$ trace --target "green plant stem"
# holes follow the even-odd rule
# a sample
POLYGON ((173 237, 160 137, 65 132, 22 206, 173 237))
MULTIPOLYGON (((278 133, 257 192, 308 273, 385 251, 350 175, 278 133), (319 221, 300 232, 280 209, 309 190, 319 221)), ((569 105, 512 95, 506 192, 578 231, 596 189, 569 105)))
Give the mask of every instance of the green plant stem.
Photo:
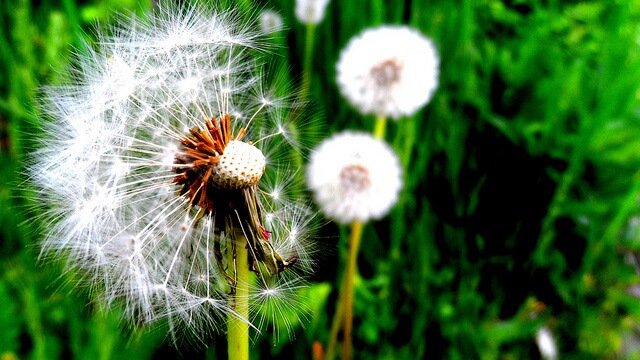
POLYGON ((228 355, 228 359, 233 360, 249 360, 249 328, 248 324, 249 314, 249 296, 248 298, 249 278, 248 253, 246 246, 246 238, 242 235, 238 235, 235 250, 235 270, 236 280, 235 292, 231 299, 230 306, 235 313, 228 316, 227 325, 228 355))
POLYGON ((352 335, 353 313, 353 302, 354 282, 357 270, 357 257, 361 239, 363 224, 357 221, 352 223, 351 228, 351 233, 349 245, 348 260, 344 280, 343 310, 344 314, 343 338, 342 359, 347 360, 351 358, 352 348, 352 335))
POLYGON ((303 75, 300 93, 300 98, 304 100, 309 96, 311 84, 311 72, 313 53, 314 49, 315 31, 315 24, 306 24, 306 35, 304 55, 303 62, 303 75))
POLYGON ((373 133, 374 137, 378 139, 384 139, 386 132, 386 126, 387 120, 386 116, 382 115, 377 115, 376 118, 373 133))
POLYGON ((345 287, 345 279, 344 277, 341 286, 331 327, 329 336, 329 340, 327 346, 325 354, 325 360, 333 360, 335 357, 335 350, 337 342, 337 336, 343 322, 343 296, 345 292, 344 285, 345 287))
POLYGON ((338 333, 342 327, 345 331, 343 338, 346 340, 346 326, 347 319, 345 315, 349 315, 349 334, 350 336, 353 314, 352 310, 353 302, 353 285, 357 268, 357 256, 361 239, 363 223, 355 222, 351 224, 351 231, 349 243, 347 266, 341 282, 340 290, 333 319, 328 342, 325 354, 325 360, 333 360, 335 357, 335 350, 337 342, 338 333), (350 308, 348 314, 345 310, 348 305, 350 308))

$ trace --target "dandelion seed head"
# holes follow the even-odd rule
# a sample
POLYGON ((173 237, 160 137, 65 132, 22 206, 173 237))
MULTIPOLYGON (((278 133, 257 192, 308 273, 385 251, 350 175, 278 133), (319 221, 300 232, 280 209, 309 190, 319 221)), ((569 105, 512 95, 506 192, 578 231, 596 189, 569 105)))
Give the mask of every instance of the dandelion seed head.
POLYGON ((46 88, 46 136, 30 167, 30 177, 37 186, 52 227, 43 243, 43 257, 65 258, 68 267, 84 275, 81 283, 94 290, 102 304, 123 303, 125 318, 137 324, 166 321, 173 336, 190 335, 203 342, 231 313, 228 297, 234 285, 229 274, 235 246, 247 246, 252 250, 249 261, 259 281, 286 284, 276 278, 286 276, 292 283, 311 270, 309 234, 312 214, 295 200, 287 186, 291 172, 285 174, 277 163, 283 149, 273 149, 280 141, 269 141, 280 136, 275 119, 286 100, 265 96, 261 66, 252 54, 262 49, 258 34, 232 12, 207 10, 197 5, 181 7, 162 2, 156 12, 143 20, 134 16, 124 17, 109 34, 98 34, 98 46, 78 56, 79 65, 69 84, 46 88), (295 226, 298 233, 295 246, 290 240, 290 230, 295 226))
POLYGON ((360 113, 391 117, 395 119, 413 114, 429 102, 438 84, 439 62, 437 51, 431 40, 412 28, 405 26, 387 26, 367 29, 352 39, 341 52, 337 65, 337 81, 342 94, 360 113))
POLYGON ((316 201, 326 216, 340 223, 350 223, 354 221, 366 221, 383 217, 396 202, 402 185, 401 174, 401 168, 397 157, 391 148, 383 142, 367 134, 347 131, 333 136, 322 143, 313 151, 307 170, 307 182, 314 195, 316 201))
POLYGON ((295 9, 295 16, 301 23, 306 24, 318 24, 323 20, 325 13, 329 0, 296 0, 295 9))
POLYGON ((261 31, 265 34, 270 34, 278 32, 282 30, 283 24, 283 20, 280 14, 272 10, 263 10, 260 15, 259 22, 261 31))

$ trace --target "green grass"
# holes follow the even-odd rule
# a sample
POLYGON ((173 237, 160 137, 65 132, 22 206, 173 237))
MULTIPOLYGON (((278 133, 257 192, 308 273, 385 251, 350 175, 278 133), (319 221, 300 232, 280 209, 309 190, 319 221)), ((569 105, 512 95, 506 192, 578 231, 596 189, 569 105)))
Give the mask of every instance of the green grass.
MULTIPOLYGON (((356 285, 354 349, 356 358, 519 359, 539 357, 533 334, 543 323, 552 329, 564 359, 615 358, 640 320, 640 300, 628 294, 628 288, 640 280, 626 259, 640 250, 638 225, 640 190, 640 1, 453 1, 333 0, 324 21, 317 26, 311 78, 310 110, 322 114, 328 133, 349 129, 372 130, 374 119, 358 115, 339 95, 335 82, 335 65, 339 52, 352 36, 371 25, 408 23, 434 39, 441 56, 440 85, 431 103, 415 116, 388 124, 387 138, 400 156, 405 170, 405 186, 399 203, 388 217, 365 227, 356 285)), ((56 264, 38 263, 37 241, 43 237, 43 225, 30 221, 40 202, 29 193, 22 171, 41 129, 37 105, 40 86, 62 82, 71 63, 71 50, 90 40, 95 21, 107 25, 117 11, 145 12, 151 5, 130 0, 39 2, 16 0, 0 8, 0 238, 0 357, 44 359, 69 358, 148 358, 161 351, 172 351, 163 341, 163 329, 132 334, 120 321, 117 309, 108 311, 89 303, 83 292, 72 292, 56 264)), ((318 234, 324 253, 310 289, 311 322, 295 329, 294 341, 283 332, 278 339, 265 335, 253 344, 254 359, 293 353, 300 359, 309 358, 314 340, 326 344, 340 271, 335 265, 346 255, 347 230, 328 224, 318 234)), ((296 85, 301 78, 306 29, 294 19, 292 0, 259 1, 260 6, 280 11, 286 23, 280 67, 296 85)), ((226 345, 223 338, 214 338, 208 350, 183 347, 182 354, 211 358, 224 357, 226 345)))

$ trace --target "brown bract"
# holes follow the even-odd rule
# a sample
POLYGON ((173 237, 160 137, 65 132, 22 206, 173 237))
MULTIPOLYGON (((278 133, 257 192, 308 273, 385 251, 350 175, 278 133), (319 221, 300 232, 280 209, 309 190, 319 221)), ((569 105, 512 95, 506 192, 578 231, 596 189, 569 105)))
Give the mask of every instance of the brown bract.
POLYGON ((190 134, 184 135, 180 141, 181 147, 175 157, 174 170, 177 174, 173 182, 181 186, 180 195, 188 196, 191 205, 196 205, 210 213, 214 211, 216 206, 214 196, 216 186, 211 179, 214 169, 214 165, 218 164, 228 143, 234 139, 240 140, 246 133, 245 129, 240 130, 237 136, 232 133, 230 116, 227 114, 218 119, 213 118, 206 120, 204 129, 197 127, 189 130, 190 134))
MULTIPOLYGON (((226 114, 220 117, 206 120, 204 129, 198 127, 190 129, 180 140, 181 145, 175 156, 173 172, 177 173, 173 181, 179 186, 179 195, 188 197, 190 207, 199 207, 203 212, 201 216, 212 215, 217 224, 223 224, 227 234, 241 232, 247 240, 251 255, 249 263, 252 270, 258 272, 258 263, 263 263, 270 273, 278 273, 291 264, 293 260, 284 260, 275 250, 269 241, 270 233, 262 224, 262 208, 257 193, 257 184, 264 172, 266 161, 261 151, 251 144, 242 140, 246 134, 246 129, 242 128, 234 135, 230 115, 226 114)), ((215 252, 219 265, 223 263, 221 249, 216 247, 215 252)))

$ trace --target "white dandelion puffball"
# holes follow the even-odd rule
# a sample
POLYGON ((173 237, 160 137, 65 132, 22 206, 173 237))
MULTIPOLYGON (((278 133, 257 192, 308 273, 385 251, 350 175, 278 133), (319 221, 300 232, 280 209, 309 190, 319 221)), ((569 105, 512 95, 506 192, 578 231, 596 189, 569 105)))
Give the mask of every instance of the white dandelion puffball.
POLYGON ((396 119, 402 116, 412 115, 429 102, 438 84, 439 62, 437 51, 432 41, 417 31, 407 26, 383 26, 366 30, 350 40, 341 53, 337 65, 337 82, 341 93, 357 110, 366 115, 386 116, 396 119))
MULTIPOLYGON (((71 83, 46 89, 46 135, 28 170, 47 209, 46 218, 52 226, 43 243, 43 257, 65 258, 69 269, 82 275, 82 281, 103 304, 122 303, 127 320, 137 324, 166 320, 173 336, 179 328, 201 340, 216 329, 233 312, 229 298, 239 280, 234 279, 236 248, 242 246, 249 250, 248 263, 258 279, 251 287, 250 297, 257 304, 290 295, 292 283, 299 288, 303 275, 312 269, 308 243, 311 211, 294 199, 283 183, 268 180, 290 178, 281 159, 289 152, 285 129, 290 129, 284 114, 287 99, 274 99, 264 81, 259 60, 265 56, 256 32, 232 12, 208 10, 196 5, 184 7, 165 5, 146 18, 127 17, 109 34, 98 34, 98 44, 77 59, 79 66, 71 83)), ((288 297, 285 303, 296 303, 288 297)))
POLYGON ((357 221, 363 222, 383 217, 396 202, 402 186, 402 172, 398 158, 391 148, 385 143, 366 133, 352 132, 348 131, 333 136, 322 143, 313 151, 307 170, 307 182, 314 195, 316 201, 325 215, 339 223, 345 224, 357 221))
POLYGON ((301 22, 305 24, 318 24, 323 20, 325 13, 329 0, 296 0, 295 7, 295 15, 297 19, 301 22))
POLYGON ((283 26, 283 20, 280 14, 272 10, 263 10, 260 15, 259 19, 260 27, 261 31, 265 34, 269 34, 278 32, 282 30, 283 26))

